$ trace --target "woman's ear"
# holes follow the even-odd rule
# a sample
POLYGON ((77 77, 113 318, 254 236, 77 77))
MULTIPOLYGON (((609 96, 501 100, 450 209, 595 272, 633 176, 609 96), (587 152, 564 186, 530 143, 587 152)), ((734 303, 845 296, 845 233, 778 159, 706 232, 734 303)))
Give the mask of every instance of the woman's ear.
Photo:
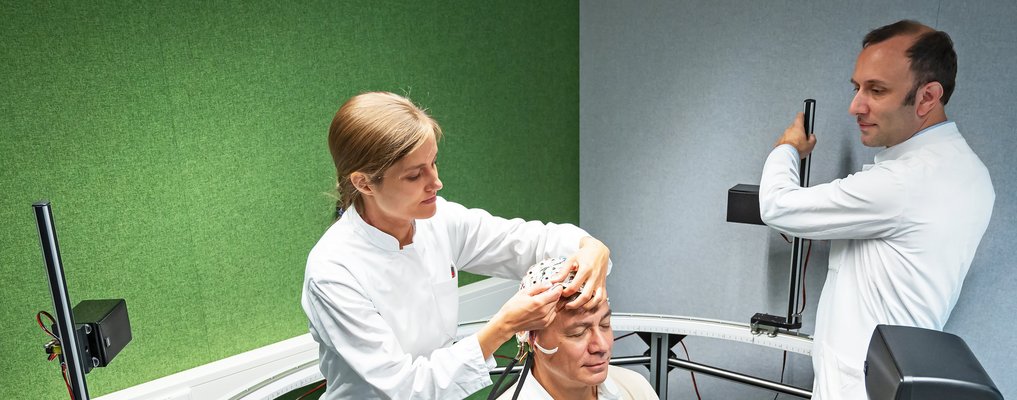
POLYGON ((370 177, 366 174, 361 172, 353 172, 350 177, 351 182, 358 192, 365 196, 369 196, 373 195, 373 189, 371 186, 371 181, 370 177))

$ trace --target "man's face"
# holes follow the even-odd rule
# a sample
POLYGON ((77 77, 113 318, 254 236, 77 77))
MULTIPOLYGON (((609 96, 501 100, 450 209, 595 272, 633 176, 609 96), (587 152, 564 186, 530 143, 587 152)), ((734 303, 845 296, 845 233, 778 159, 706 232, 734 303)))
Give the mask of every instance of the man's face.
POLYGON ((558 351, 550 356, 541 352, 535 352, 534 374, 545 388, 554 385, 573 388, 596 386, 606 381, 613 342, 613 333, 610 322, 611 318, 609 306, 604 302, 592 311, 572 310, 562 310, 548 327, 536 333, 535 339, 542 347, 550 349, 558 346, 558 351))
POLYGON ((914 81, 906 51, 915 40, 915 35, 894 37, 879 43, 871 44, 863 49, 858 58, 851 81, 857 91, 849 107, 849 112, 855 116, 861 132, 861 142, 867 147, 891 147, 906 140, 920 130, 922 121, 918 118, 915 104, 904 106, 904 100, 913 89, 914 81))

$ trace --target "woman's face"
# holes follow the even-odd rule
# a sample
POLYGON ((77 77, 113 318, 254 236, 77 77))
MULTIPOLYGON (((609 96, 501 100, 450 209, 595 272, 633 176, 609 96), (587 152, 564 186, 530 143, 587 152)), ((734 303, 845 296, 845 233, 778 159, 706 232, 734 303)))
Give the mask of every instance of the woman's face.
POLYGON ((433 136, 426 139, 423 144, 387 169, 381 180, 370 184, 373 193, 365 197, 365 201, 373 202, 381 217, 390 220, 411 221, 417 219, 431 218, 436 213, 436 194, 443 186, 439 178, 436 159, 438 150, 436 141, 433 136))

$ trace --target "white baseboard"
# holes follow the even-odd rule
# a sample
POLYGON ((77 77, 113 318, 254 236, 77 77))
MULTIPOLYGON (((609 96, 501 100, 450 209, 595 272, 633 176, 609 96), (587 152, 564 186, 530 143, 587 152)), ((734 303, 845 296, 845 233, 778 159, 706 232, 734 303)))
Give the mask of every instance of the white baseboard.
POLYGON ((317 359, 318 355, 318 347, 309 334, 305 334, 260 348, 161 378, 97 398, 96 400, 208 400, 225 398, 239 387, 259 381, 275 372, 317 359))
MULTIPOLYGON (((217 361, 96 398, 95 400, 180 400, 273 399, 282 394, 322 379, 317 367, 318 346, 309 333, 217 361)), ((460 310, 460 322, 488 319, 518 290, 518 282, 496 278, 490 278, 459 288, 460 310)))

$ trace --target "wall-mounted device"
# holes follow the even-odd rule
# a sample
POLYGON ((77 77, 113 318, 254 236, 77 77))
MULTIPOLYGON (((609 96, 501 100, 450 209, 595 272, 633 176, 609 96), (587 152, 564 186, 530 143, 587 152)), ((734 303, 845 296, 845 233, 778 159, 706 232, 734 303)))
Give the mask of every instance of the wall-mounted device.
POLYGON ((132 338, 126 303, 125 299, 104 299, 102 300, 85 300, 80 302, 73 308, 72 313, 76 330, 83 332, 82 354, 87 354, 83 359, 85 373, 96 367, 106 367, 115 356, 130 342, 132 338))
POLYGON ((93 367, 105 367, 132 339, 125 299, 91 300, 81 301, 73 310, 69 307, 70 302, 51 207, 49 201, 40 201, 33 204, 37 220, 43 258, 47 270, 56 316, 53 332, 57 339, 46 347, 47 351, 60 356, 61 360, 66 366, 68 386, 73 400, 89 400, 85 376, 93 367))
MULTIPOLYGON (((756 313, 750 320, 750 327, 754 333, 766 333, 771 336, 775 336, 780 329, 787 330, 798 329, 802 327, 800 310, 798 312, 806 253, 802 238, 795 237, 792 242, 792 255, 789 288, 788 311, 787 316, 779 316, 762 313, 756 313)), ((727 221, 732 222, 763 225, 759 208, 759 185, 738 184, 728 191, 727 221)), ((814 134, 815 108, 816 101, 812 99, 805 99, 804 104, 804 127, 806 136, 814 134)), ((799 174, 801 187, 807 187, 809 183, 811 156, 801 159, 799 174)))
POLYGON ((732 222, 759 225, 765 225, 762 220, 760 215, 759 200, 759 186, 748 184, 738 184, 728 190, 727 215, 727 222, 732 222))

